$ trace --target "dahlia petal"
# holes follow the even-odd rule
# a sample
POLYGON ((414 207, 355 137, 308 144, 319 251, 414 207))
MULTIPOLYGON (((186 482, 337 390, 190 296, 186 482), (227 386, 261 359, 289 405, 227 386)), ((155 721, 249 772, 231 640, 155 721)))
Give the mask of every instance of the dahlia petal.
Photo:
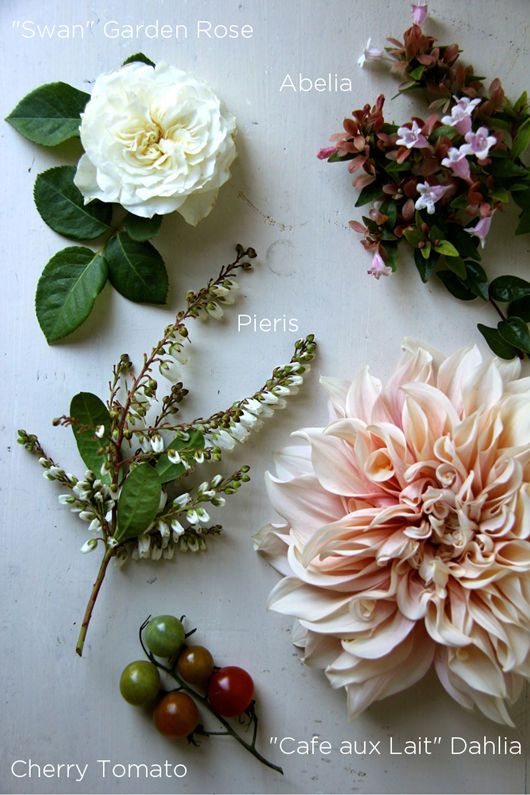
POLYGON ((492 662, 490 658, 474 645, 470 645, 457 650, 449 650, 448 665, 451 671, 468 685, 472 690, 481 692, 499 698, 505 698, 507 694, 504 676, 499 667, 492 662))
POLYGON ((357 637, 351 640, 343 642, 344 648, 352 654, 356 656, 370 659, 380 657, 389 652, 409 634, 414 627, 415 623, 407 619, 397 611, 394 615, 376 628, 366 637, 357 637))
POLYGON ((321 376, 319 380, 321 385, 326 389, 330 397, 330 404, 337 416, 344 417, 346 412, 345 408, 348 391, 352 382, 345 379, 341 379, 321 376))
POLYGON ((301 475, 312 474, 311 455, 311 448, 306 445, 293 445, 282 449, 275 454, 273 459, 275 464, 276 474, 279 479, 284 480, 301 475))
POLYGON ((373 408, 382 390, 382 384, 379 380, 370 375, 368 367, 364 367, 352 382, 347 394, 345 408, 348 416, 359 418, 367 423, 371 420, 373 408))
POLYGON ((274 508, 295 531, 301 540, 308 540, 314 532, 324 525, 330 523, 338 516, 344 513, 341 501, 337 496, 323 490, 317 478, 311 475, 304 475, 287 482, 281 481, 266 472, 265 480, 268 496, 274 508))
POLYGON ((425 626, 432 639, 438 643, 445 646, 465 646, 469 644, 470 638, 458 629, 449 619, 445 611, 445 606, 441 599, 438 598, 428 603, 425 619, 425 626))
POLYGON ((372 490, 367 484, 356 468, 351 450, 345 443, 332 437, 306 433, 305 436, 311 444, 312 450, 312 461, 314 470, 321 487, 332 494, 347 496, 361 495, 372 490))
POLYGON ((284 576, 288 576, 291 572, 288 562, 285 556, 286 545, 288 547, 288 526, 269 524, 265 526, 253 536, 254 548, 267 558, 269 563, 284 576))
POLYGON ((277 584, 269 596, 268 607, 276 612, 310 621, 317 621, 323 618, 336 615, 351 599, 350 595, 342 596, 303 584, 295 577, 286 577, 277 584))
POLYGON ((478 410, 484 411, 498 403, 502 396, 504 388, 503 380, 497 366, 496 360, 493 359, 482 364, 469 380, 465 384, 463 388, 464 409, 468 415, 478 410))
POLYGON ((459 415, 464 407, 464 390, 467 383, 482 363, 482 358, 476 346, 455 352, 441 363, 437 374, 436 383, 437 387, 446 394, 455 407, 459 415))

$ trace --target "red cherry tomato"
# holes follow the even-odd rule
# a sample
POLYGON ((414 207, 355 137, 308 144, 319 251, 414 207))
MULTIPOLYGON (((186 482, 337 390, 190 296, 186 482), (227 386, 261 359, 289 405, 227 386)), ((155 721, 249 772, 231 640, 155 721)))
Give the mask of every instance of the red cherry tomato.
POLYGON ((164 735, 171 738, 178 739, 186 737, 193 732, 199 722, 199 714, 196 704, 190 696, 184 693, 177 692, 175 693, 169 693, 163 697, 156 707, 153 714, 155 724, 158 730, 164 735))
POLYGON ((234 666, 226 666, 214 672, 208 686, 208 699, 213 708, 224 717, 234 717, 243 713, 252 702, 254 694, 254 684, 252 678, 244 669, 234 666))

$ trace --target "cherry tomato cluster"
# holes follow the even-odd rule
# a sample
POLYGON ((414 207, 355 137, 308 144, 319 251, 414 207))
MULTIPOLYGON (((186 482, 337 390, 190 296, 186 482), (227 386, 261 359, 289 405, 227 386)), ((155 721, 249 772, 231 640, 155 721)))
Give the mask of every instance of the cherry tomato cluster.
POLYGON ((190 737, 199 726, 200 719, 196 698, 215 714, 224 718, 233 718, 250 710, 254 697, 254 684, 250 675, 242 668, 235 666, 216 667, 211 653, 203 646, 186 644, 186 634, 182 619, 169 615, 161 615, 149 620, 144 629, 143 639, 152 659, 132 662, 123 670, 120 680, 120 691, 126 701, 134 705, 154 705, 153 718, 157 729, 165 736, 177 739, 190 737), (163 692, 159 670, 160 668, 173 676, 181 687, 171 692, 163 692), (153 662, 154 657, 168 659, 169 667, 153 662))

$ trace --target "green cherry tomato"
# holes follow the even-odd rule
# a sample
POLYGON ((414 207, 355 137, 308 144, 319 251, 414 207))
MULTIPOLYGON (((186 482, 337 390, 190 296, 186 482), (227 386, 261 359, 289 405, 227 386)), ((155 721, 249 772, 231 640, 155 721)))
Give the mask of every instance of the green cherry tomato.
POLYGON ((183 644, 185 639, 185 632, 183 624, 181 620, 171 615, 161 615, 150 620, 146 628, 144 637, 146 645, 153 654, 159 657, 167 658, 171 657, 177 653, 183 644))
POLYGON ((227 666, 214 672, 209 682, 207 695, 211 706, 223 717, 234 717, 243 713, 251 704, 254 694, 254 684, 250 675, 242 668, 235 666, 227 666))
POLYGON ((120 678, 120 692, 124 699, 129 703, 137 706, 144 705, 154 700, 160 689, 160 679, 157 667, 152 663, 145 660, 131 662, 123 671, 120 678))
POLYGON ((157 705, 153 714, 155 724, 158 730, 164 735, 171 738, 178 739, 186 737, 192 733, 199 723, 199 713, 196 705, 190 695, 180 692, 166 694, 157 705))
POLYGON ((214 669, 214 660, 209 650, 202 646, 196 645, 191 645, 183 649, 178 657, 177 670, 180 676, 187 682, 205 689, 209 681, 214 669))

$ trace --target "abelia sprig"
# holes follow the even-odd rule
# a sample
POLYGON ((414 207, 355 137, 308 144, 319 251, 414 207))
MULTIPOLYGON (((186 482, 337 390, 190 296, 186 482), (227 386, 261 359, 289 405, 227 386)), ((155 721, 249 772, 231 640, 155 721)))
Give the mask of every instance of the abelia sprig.
POLYGON ((367 104, 343 122, 343 131, 331 136, 332 146, 320 150, 317 157, 333 162, 348 162, 349 171, 354 174, 353 185, 360 193, 355 206, 373 205, 362 221, 350 221, 352 228, 363 236, 362 245, 373 254, 368 273, 378 279, 397 270, 399 245, 405 239, 414 250, 414 262, 424 283, 435 273, 447 289, 460 300, 488 300, 501 318, 496 329, 479 324, 479 329, 495 353, 504 358, 530 355, 530 282, 513 276, 502 276, 490 282, 479 260, 495 214, 512 198, 522 210, 516 234, 530 233, 530 170, 520 158, 530 143, 530 113, 526 91, 513 104, 505 95, 498 78, 486 89, 472 67, 459 61, 460 49, 457 44, 442 46, 421 30, 427 15, 427 4, 413 4, 413 25, 404 33, 403 42, 391 38, 384 52, 368 42, 361 62, 380 60, 390 64, 392 72, 401 79, 400 92, 418 91, 429 103, 429 115, 424 119, 416 116, 401 125, 388 122, 383 115, 385 96, 380 95, 373 106, 367 104))
POLYGON ((220 463, 224 452, 245 442, 252 431, 260 428, 264 420, 286 406, 286 399, 297 392, 309 370, 316 348, 313 335, 297 341, 290 363, 274 369, 272 375, 258 391, 209 417, 183 421, 177 416, 188 393, 180 378, 189 340, 188 324, 191 319, 219 318, 237 290, 237 272, 250 270, 256 250, 238 245, 235 259, 201 290, 188 293, 186 309, 180 310, 136 372, 128 355, 124 353, 113 369, 106 405, 94 394, 81 392, 72 399, 69 414, 55 419, 53 424, 72 427, 80 454, 87 469, 82 479, 68 474, 45 452, 36 436, 20 429, 18 442, 39 459, 45 478, 59 483, 66 490, 58 499, 88 525, 87 537, 80 551, 89 552, 101 548, 103 553, 99 571, 86 608, 76 648, 81 656, 93 609, 110 561, 124 562, 129 558, 171 559, 177 551, 197 552, 206 549, 207 539, 220 533, 222 528, 210 514, 210 510, 219 508, 250 479, 248 466, 242 466, 228 476, 216 474, 196 485, 184 480, 206 462, 220 463), (169 393, 161 395, 156 375, 169 376, 171 384, 169 393))

